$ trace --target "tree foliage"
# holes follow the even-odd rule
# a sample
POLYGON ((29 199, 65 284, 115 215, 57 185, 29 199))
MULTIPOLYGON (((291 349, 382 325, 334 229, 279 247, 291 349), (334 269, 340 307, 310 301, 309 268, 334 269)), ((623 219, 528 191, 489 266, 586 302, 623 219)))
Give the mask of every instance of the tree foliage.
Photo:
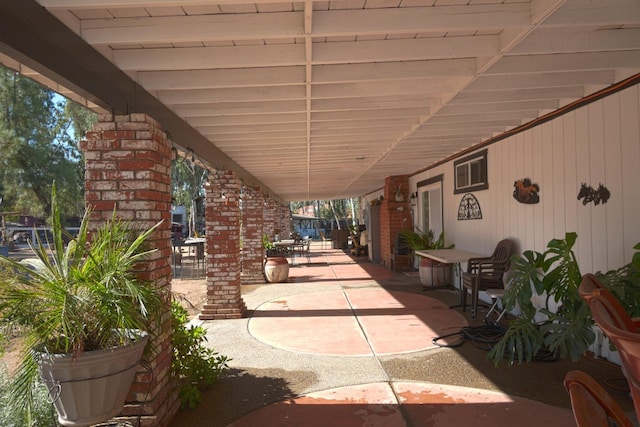
POLYGON ((185 158, 178 158, 173 161, 171 171, 173 205, 190 207, 194 199, 204 196, 204 185, 207 179, 207 170, 201 167, 185 158))
POLYGON ((83 189, 84 185, 84 175, 82 155, 78 148, 77 142, 92 125, 95 120, 95 114, 81 106, 58 96, 34 82, 8 69, 0 68, 0 156, 0 196, 4 200, 1 207, 2 211, 16 211, 36 216, 49 216, 51 211, 50 198, 51 186, 54 181, 58 182, 60 203, 64 208, 64 215, 80 216, 84 207, 83 189))
POLYGON ((186 230, 189 236, 192 236, 199 232, 197 223, 198 209, 197 199, 205 197, 204 186, 208 178, 208 170, 191 161, 187 158, 177 158, 172 163, 171 173, 172 189, 172 204, 178 206, 186 206, 188 214, 188 230, 186 230))
POLYGON ((349 198, 345 199, 322 200, 304 201, 297 201, 289 202, 289 205, 292 212, 297 212, 301 209, 307 206, 313 206, 314 210, 313 216, 324 219, 328 221, 335 221, 347 218, 356 219, 359 217, 358 213, 360 204, 358 199, 349 198))

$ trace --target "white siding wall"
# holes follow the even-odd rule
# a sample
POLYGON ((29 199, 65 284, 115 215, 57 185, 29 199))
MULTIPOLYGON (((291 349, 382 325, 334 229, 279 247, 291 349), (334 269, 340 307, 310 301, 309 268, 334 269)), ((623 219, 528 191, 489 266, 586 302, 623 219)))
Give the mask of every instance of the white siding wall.
MULTIPOLYGON (((457 221, 457 209, 463 194, 453 195, 453 161, 410 178, 411 192, 416 190, 416 182, 443 172, 445 231, 447 243, 455 243, 457 248, 490 254, 499 239, 509 237, 515 241, 519 252, 529 249, 543 251, 548 241, 554 238, 562 238, 566 232, 575 231, 578 235, 575 251, 583 274, 617 268, 630 261, 634 245, 640 241, 640 86, 637 85, 559 117, 553 120, 494 144, 488 147, 488 168, 489 190, 474 192, 482 210, 483 220, 457 221), (514 180, 529 178, 540 186, 540 203, 535 205, 520 204, 512 196, 514 180), (576 199, 582 182, 595 188, 602 182, 610 191, 612 196, 607 203, 596 206, 592 203, 585 205, 576 199)), ((415 224, 420 224, 419 215, 415 224)))

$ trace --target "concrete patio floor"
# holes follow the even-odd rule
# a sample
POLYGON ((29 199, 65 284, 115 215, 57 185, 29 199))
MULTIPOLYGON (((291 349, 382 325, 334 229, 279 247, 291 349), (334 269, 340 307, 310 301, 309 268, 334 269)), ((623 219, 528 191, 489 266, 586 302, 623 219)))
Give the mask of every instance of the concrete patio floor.
MULTIPOLYGON (((448 308, 458 302, 459 294, 454 290, 423 290, 416 275, 397 273, 369 262, 366 257, 352 257, 340 250, 322 249, 319 244, 313 245, 310 264, 297 259, 287 283, 243 286, 243 298, 249 310, 247 318, 201 322, 208 332, 209 345, 218 352, 231 358, 230 370, 212 389, 205 391, 203 401, 196 410, 181 410, 171 426, 243 427, 248 426, 489 426, 517 424, 521 427, 574 425, 569 399, 562 385, 563 376, 571 369, 584 370, 602 383, 621 384, 622 370, 607 362, 586 358, 578 362, 560 361, 496 367, 486 358, 487 352, 468 341, 456 348, 435 346, 431 338, 459 331, 461 327, 482 325, 481 321, 471 321, 468 312, 448 308)), ((633 411, 628 391, 604 386, 630 415, 633 411)))

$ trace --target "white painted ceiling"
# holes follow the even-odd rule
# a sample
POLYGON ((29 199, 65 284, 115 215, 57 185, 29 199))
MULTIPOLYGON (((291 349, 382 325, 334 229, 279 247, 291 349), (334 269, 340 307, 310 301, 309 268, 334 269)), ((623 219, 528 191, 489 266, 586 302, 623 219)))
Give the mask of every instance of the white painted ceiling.
MULTIPOLYGON (((235 162, 285 200, 329 199, 361 195, 381 187, 385 176, 413 173, 481 142, 639 72, 640 68, 640 0, 340 0, 334 1, 212 0, 37 0, 45 8, 209 140, 235 162)), ((176 141, 181 147, 190 148, 190 141, 176 141)), ((195 154, 207 160, 206 149, 195 154)))

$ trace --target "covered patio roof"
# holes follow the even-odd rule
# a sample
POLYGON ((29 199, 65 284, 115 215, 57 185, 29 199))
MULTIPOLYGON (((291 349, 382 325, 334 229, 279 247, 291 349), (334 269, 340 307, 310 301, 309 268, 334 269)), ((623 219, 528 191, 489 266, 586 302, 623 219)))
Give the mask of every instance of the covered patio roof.
POLYGON ((230 0, 10 0, 0 2, 0 62, 95 110, 119 113, 146 113, 158 120, 178 147, 216 169, 233 169, 246 184, 256 186, 282 201, 339 198, 362 195, 380 188, 385 176, 409 174, 457 155, 484 141, 640 72, 640 2, 633 0, 347 0, 324 1, 230 0))

